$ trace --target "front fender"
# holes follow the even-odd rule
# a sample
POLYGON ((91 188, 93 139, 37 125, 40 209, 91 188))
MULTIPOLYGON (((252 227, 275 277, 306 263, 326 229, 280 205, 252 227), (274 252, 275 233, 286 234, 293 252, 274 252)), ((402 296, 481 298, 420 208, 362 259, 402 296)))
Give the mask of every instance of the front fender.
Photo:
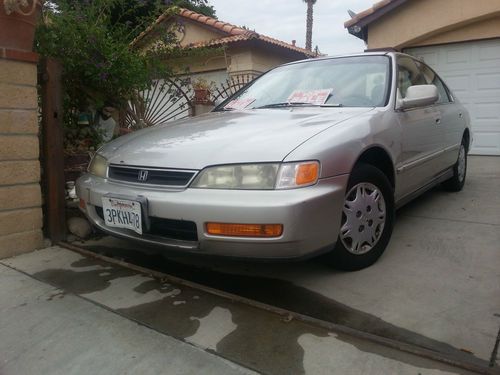
POLYGON ((362 153, 369 148, 377 146, 386 150, 392 160, 396 160, 401 151, 401 131, 393 113, 384 108, 378 108, 376 110, 348 120, 329 129, 311 138, 291 152, 284 161, 295 161, 315 159, 321 161, 321 179, 344 174, 349 174, 362 153))

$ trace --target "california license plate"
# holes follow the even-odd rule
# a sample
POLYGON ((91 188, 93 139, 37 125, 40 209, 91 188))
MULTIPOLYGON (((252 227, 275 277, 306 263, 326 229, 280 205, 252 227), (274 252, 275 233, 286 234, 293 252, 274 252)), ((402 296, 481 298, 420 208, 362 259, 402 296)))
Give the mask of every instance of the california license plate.
POLYGON ((105 225, 111 227, 123 228, 132 230, 139 234, 142 234, 142 225, 141 204, 136 201, 106 197, 102 197, 103 209, 103 213, 105 225))

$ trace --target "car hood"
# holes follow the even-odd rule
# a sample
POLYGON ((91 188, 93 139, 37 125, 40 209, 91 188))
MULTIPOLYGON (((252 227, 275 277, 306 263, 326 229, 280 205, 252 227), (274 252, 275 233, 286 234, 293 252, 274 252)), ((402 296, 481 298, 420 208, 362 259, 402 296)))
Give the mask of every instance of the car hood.
POLYGON ((106 145, 99 151, 110 163, 141 166, 190 169, 198 170, 210 165, 238 163, 281 161, 294 149, 305 141, 332 126, 371 110, 373 108, 288 108, 286 109, 269 109, 223 112, 214 112, 204 115, 144 129, 119 138, 106 145))

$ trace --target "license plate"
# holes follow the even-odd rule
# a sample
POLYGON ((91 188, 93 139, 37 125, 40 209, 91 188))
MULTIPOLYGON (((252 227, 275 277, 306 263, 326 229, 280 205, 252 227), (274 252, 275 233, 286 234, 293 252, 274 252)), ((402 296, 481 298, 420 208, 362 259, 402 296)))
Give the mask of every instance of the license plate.
POLYGON ((142 225, 141 204, 136 201, 121 199, 106 197, 102 197, 103 209, 103 213, 105 225, 112 227, 123 228, 132 230, 139 234, 142 234, 142 225))

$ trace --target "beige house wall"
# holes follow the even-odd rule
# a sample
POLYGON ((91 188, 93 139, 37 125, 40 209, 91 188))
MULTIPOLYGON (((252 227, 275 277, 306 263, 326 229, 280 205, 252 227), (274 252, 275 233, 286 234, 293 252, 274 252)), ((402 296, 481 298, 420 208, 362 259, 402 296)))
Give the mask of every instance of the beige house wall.
POLYGON ((255 47, 247 47, 237 51, 229 49, 230 57, 231 57, 228 71, 230 75, 234 76, 239 75, 250 75, 257 76, 279 65, 296 60, 274 51, 270 49, 263 49, 255 47))
POLYGON ((254 49, 252 52, 252 63, 253 69, 260 72, 264 72, 272 68, 282 64, 290 62, 296 60, 271 51, 267 51, 254 49))
POLYGON ((178 32, 176 33, 179 39, 179 42, 182 47, 184 47, 190 44, 204 42, 219 38, 220 38, 222 34, 200 25, 191 21, 184 21, 183 32, 178 32))
POLYGON ((378 48, 393 47, 397 49, 419 46, 496 37, 500 37, 500 0, 483 0, 479 1, 463 0, 419 0, 409 2, 368 25, 368 48, 378 48))
POLYGON ((490 19, 483 20, 470 24, 458 29, 448 31, 438 35, 436 35, 413 44, 412 46, 423 46, 448 43, 470 41, 475 40, 495 38, 500 37, 500 16, 497 16, 490 19))
POLYGON ((252 52, 250 48, 228 48, 227 54, 230 58, 228 66, 228 72, 230 75, 234 75, 252 73, 253 67, 252 52))
POLYGON ((227 65, 230 61, 230 57, 223 54, 218 53, 216 54, 191 57, 183 59, 171 60, 167 62, 173 66, 175 73, 181 75, 187 73, 187 72, 195 74, 198 73, 222 70, 227 70, 227 65))
POLYGON ((229 75, 234 75, 251 74, 258 75, 274 67, 294 60, 277 53, 272 52, 253 47, 233 47, 229 46, 223 51, 218 51, 214 54, 209 54, 197 56, 185 59, 179 59, 174 62, 169 62, 175 66, 176 72, 180 74, 184 73, 186 69, 193 74, 214 71, 227 70, 229 75))
POLYGON ((39 149, 37 112, 37 68, 35 63, 11 60, 0 58, 0 258, 4 258, 41 247, 43 242, 42 229, 42 214, 41 203, 39 149))

